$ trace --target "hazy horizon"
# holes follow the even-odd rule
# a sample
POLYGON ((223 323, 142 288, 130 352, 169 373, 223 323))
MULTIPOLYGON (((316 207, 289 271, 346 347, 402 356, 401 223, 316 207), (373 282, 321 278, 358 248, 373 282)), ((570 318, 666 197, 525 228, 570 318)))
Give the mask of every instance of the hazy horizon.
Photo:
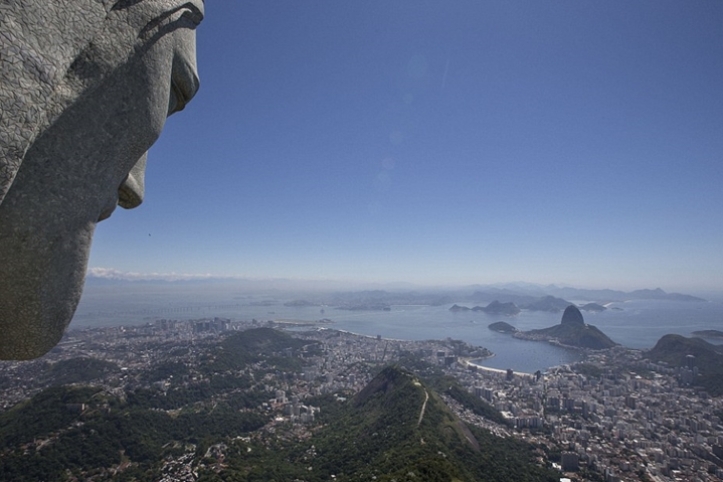
POLYGON ((605 290, 628 292, 643 290, 663 289, 666 293, 676 293, 723 299, 723 291, 707 290, 690 291, 675 289, 669 289, 659 286, 583 286, 566 283, 536 283, 520 280, 509 282, 475 283, 432 283, 428 284, 408 282, 403 280, 389 281, 365 281, 346 279, 309 279, 278 277, 258 278, 234 276, 216 276, 208 274, 154 273, 124 272, 99 268, 88 270, 87 279, 88 285, 103 283, 129 283, 177 285, 188 285, 208 283, 235 284, 251 290, 256 289, 260 291, 271 289, 280 291, 311 292, 382 290, 405 292, 418 290, 426 292, 443 291, 455 291, 473 289, 505 289, 523 291, 548 289, 605 290))

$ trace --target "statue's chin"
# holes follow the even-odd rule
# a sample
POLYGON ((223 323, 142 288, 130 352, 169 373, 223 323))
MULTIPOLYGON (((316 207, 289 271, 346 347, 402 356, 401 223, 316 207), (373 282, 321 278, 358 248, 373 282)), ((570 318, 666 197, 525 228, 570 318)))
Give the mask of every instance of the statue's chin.
POLYGON ((56 226, 42 232, 0 232, 0 290, 2 294, 2 310, 0 314, 0 359, 24 360, 42 356, 58 343, 72 318, 81 295, 93 231, 95 223, 88 223, 84 226, 62 230, 56 226))

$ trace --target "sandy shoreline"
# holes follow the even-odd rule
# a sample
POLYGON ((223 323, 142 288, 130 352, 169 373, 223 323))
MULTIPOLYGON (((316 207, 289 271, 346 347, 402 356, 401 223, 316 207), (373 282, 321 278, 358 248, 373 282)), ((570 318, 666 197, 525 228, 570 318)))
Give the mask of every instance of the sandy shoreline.
MULTIPOLYGON (((463 366, 467 367, 471 366, 478 370, 481 370, 493 373, 502 374, 506 375, 507 371, 506 369, 500 369, 496 368, 488 367, 472 362, 471 359, 465 358, 460 358, 460 362, 463 366)), ((513 371, 514 376, 534 377, 534 374, 524 372, 513 371)))

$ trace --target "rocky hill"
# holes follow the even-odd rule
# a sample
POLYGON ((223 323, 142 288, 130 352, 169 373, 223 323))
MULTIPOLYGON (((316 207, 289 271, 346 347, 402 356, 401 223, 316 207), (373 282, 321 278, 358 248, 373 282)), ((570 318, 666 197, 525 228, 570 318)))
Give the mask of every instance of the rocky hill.
POLYGON ((646 357, 656 361, 663 361, 674 367, 679 366, 684 366, 686 362, 685 358, 689 355, 694 356, 698 364, 702 364, 703 366, 723 364, 723 354, 721 354, 722 347, 714 345, 704 340, 697 338, 687 338, 680 335, 673 334, 663 335, 652 349, 646 352, 646 357))
POLYGON ((675 368, 698 368, 699 376, 692 380, 694 384, 702 386, 712 395, 716 396, 723 394, 723 347, 715 345, 698 338, 688 338, 673 334, 669 334, 662 337, 653 348, 645 353, 645 357, 657 362, 664 362, 675 368))
POLYGON ((517 314, 521 311, 515 304, 511 302, 503 303, 495 300, 480 310, 490 314, 494 314, 512 316, 517 314))

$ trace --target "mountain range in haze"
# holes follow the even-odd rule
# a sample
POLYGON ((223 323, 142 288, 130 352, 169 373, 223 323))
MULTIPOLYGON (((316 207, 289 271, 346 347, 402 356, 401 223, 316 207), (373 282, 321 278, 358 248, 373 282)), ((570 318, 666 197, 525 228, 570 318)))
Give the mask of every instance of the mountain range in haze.
MULTIPOLYGON (((660 288, 625 291, 609 289, 587 289, 523 283, 437 287, 432 288, 414 285, 410 283, 358 283, 334 280, 301 280, 280 278, 260 279, 170 273, 131 273, 101 268, 92 268, 87 272, 86 286, 134 283, 171 285, 218 284, 249 292, 265 292, 316 293, 316 297, 307 301, 329 304, 361 303, 388 304, 426 304, 439 305, 461 301, 513 303, 519 306, 526 306, 552 297, 567 300, 592 300, 601 303, 642 300, 706 301, 702 298, 682 293, 668 293, 660 288), (333 299, 329 299, 329 293, 333 293, 333 299)), ((563 310, 565 306, 557 306, 553 311, 563 310)), ((549 311, 542 307, 530 308, 549 311)))

